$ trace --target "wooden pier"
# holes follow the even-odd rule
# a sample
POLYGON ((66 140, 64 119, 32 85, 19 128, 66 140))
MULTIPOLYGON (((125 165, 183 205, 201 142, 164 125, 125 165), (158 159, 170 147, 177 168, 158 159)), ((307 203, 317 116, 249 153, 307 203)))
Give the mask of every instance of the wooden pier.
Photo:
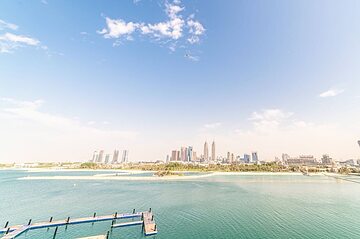
POLYGON ((4 228, 0 228, 0 234, 5 234, 0 239, 13 239, 25 232, 31 230, 45 228, 64 226, 77 224, 90 223, 105 221, 113 221, 111 228, 122 227, 126 226, 139 225, 144 224, 144 235, 152 235, 157 233, 155 224, 153 220, 152 221, 153 217, 151 212, 139 212, 135 213, 135 208, 132 213, 128 213, 120 214, 116 213, 111 215, 101 216, 96 216, 96 213, 91 217, 78 218, 72 219, 69 216, 66 220, 61 220, 53 221, 51 216, 50 221, 35 223, 31 224, 31 219, 27 225, 8 226, 8 221, 4 228), (119 219, 140 218, 140 217, 143 219, 140 221, 136 221, 114 224, 115 220, 119 219), (150 225, 154 224, 155 227, 150 225), (148 218, 150 214, 150 219, 148 218))
POLYGON ((142 219, 143 217, 143 222, 144 234, 147 236, 157 234, 157 226, 154 219, 154 215, 152 214, 151 210, 147 212, 143 212, 142 219))

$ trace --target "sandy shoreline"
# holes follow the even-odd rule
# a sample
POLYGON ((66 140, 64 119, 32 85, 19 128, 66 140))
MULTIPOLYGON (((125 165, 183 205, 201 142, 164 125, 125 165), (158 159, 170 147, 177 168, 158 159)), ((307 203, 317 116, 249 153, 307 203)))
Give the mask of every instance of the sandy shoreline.
MULTIPOLYGON (((191 180, 216 176, 302 176, 302 173, 280 172, 273 173, 271 172, 208 172, 210 173, 199 174, 201 175, 177 176, 167 176, 163 177, 149 176, 142 176, 137 177, 129 176, 118 176, 114 173, 110 174, 98 174, 91 176, 30 176, 19 178, 19 180, 107 180, 130 181, 166 181, 173 180, 177 181, 181 180, 191 180)), ((135 174, 134 172, 122 171, 121 175, 125 175, 138 174, 149 172, 150 171, 137 171, 135 174)), ((324 173, 314 173, 309 176, 324 176, 324 173)), ((325 174, 331 176, 338 176, 338 174, 325 174)))

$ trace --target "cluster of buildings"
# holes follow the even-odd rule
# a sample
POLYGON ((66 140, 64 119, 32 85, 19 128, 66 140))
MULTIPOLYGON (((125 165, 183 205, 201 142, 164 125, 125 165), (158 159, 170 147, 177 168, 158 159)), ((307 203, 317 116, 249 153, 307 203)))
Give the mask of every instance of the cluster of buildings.
POLYGON ((92 157, 89 162, 93 163, 104 164, 112 164, 110 165, 127 163, 128 159, 129 152, 128 150, 124 150, 123 149, 122 154, 120 159, 120 151, 115 149, 113 154, 106 154, 104 150, 99 150, 101 151, 95 151, 92 157))
POLYGON ((360 159, 356 160, 355 159, 351 159, 344 161, 336 161, 328 155, 326 154, 323 155, 320 160, 316 159, 313 155, 301 155, 296 157, 292 157, 287 154, 282 154, 282 157, 280 161, 277 157, 275 161, 284 165, 293 166, 328 166, 332 167, 353 166, 360 166, 360 159))
POLYGON ((194 151, 193 146, 184 147, 184 146, 179 149, 181 150, 172 150, 170 155, 167 155, 166 162, 171 162, 194 163, 220 163, 224 164, 243 163, 249 164, 252 163, 258 163, 259 161, 257 152, 252 152, 252 154, 244 154, 244 157, 239 156, 235 156, 234 153, 228 152, 226 156, 216 156, 216 146, 215 141, 212 142, 211 147, 211 152, 209 149, 209 144, 205 141, 202 154, 198 155, 196 151, 194 151))

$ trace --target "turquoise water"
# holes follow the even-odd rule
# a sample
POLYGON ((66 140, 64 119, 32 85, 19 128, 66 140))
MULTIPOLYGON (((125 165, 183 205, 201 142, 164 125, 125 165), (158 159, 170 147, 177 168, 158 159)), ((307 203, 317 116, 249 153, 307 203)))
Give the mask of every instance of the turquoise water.
MULTIPOLYGON (((28 176, 67 175, 93 175, 101 172, 46 172, 33 173, 22 171, 0 171, 0 227, 8 220, 12 224, 25 224, 31 218, 35 221, 48 220, 51 215, 56 219, 64 219, 69 216, 78 217, 91 216, 95 211, 99 215, 111 214, 115 212, 131 212, 133 208, 145 210, 152 206, 158 226, 159 234, 148 238, 260 238, 360 238, 360 184, 321 176, 216 176, 186 181, 121 181, 101 180, 97 181, 77 180, 16 180, 21 177, 28 176)), ((67 239, 102 234, 109 230, 110 222, 79 225, 59 228, 57 238, 67 239)), ((111 234, 111 239, 130 238, 144 238, 140 226, 114 229, 111 234)), ((51 239, 55 228, 30 231, 18 238, 51 239)), ((352 176, 352 180, 360 182, 360 177, 352 176)))

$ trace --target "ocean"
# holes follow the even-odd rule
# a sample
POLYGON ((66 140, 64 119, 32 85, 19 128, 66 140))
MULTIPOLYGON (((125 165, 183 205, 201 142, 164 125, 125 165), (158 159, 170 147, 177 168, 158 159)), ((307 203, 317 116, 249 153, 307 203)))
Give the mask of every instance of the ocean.
MULTIPOLYGON (((238 175, 226 176, 220 175, 189 180, 157 181, 83 180, 17 180, 27 176, 83 175, 83 176, 109 172, 90 171, 78 172, 32 172, 17 170, 0 170, 0 227, 4 226, 7 220, 11 225, 26 224, 30 218, 33 222, 49 220, 52 216, 55 220, 60 219, 91 216, 95 212, 99 215, 137 211, 153 210, 158 229, 158 234, 147 238, 169 239, 192 238, 203 239, 220 238, 360 238, 360 177, 354 176, 350 178, 353 182, 322 176, 298 176, 238 175)), ((110 228, 111 222, 99 222, 93 224, 73 225, 58 228, 56 238, 68 239, 105 234, 110 228)), ((140 226, 113 229, 110 234, 111 239, 145 238, 140 226)), ((17 238, 52 239, 55 228, 28 231, 17 238)))

